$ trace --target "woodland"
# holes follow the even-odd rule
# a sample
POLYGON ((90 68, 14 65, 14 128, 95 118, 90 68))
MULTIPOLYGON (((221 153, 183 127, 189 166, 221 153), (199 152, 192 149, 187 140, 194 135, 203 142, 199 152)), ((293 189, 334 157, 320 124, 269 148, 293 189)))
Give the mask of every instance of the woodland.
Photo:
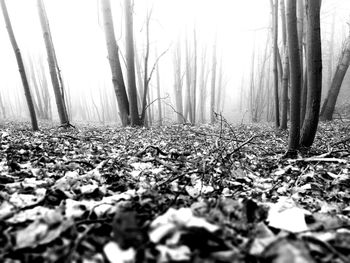
POLYGON ((231 87, 225 56, 220 50, 222 40, 217 32, 206 43, 197 24, 188 25, 189 30, 170 45, 158 46, 152 37, 152 23, 162 23, 152 18, 157 2, 144 8, 137 8, 145 3, 137 0, 96 0, 96 7, 106 54, 105 61, 109 85, 103 85, 93 93, 79 91, 77 97, 65 76, 67 72, 60 65, 60 53, 55 48, 55 32, 50 24, 53 20, 46 8, 50 1, 33 0, 43 49, 41 54, 24 52, 17 37, 21 32, 12 22, 16 14, 9 0, 0 0, 3 19, 11 54, 16 63, 22 95, 0 86, 0 262, 91 262, 130 263, 203 262, 207 263, 242 262, 304 263, 311 262, 350 263, 350 111, 347 70, 350 64, 350 32, 348 23, 336 23, 337 13, 322 0, 265 0, 268 7, 269 27, 255 30, 267 35, 264 44, 254 41, 249 64, 249 72, 242 76, 239 89, 231 87), (226 108, 232 92, 238 90, 236 97, 239 118, 232 122, 226 108), (138 39, 134 23, 138 16, 143 16, 142 30, 143 42, 138 39), (163 70, 164 60, 170 62, 170 72, 163 70), (336 26, 346 28, 343 34, 336 34, 336 26), (163 83, 170 73, 170 89, 163 83), (328 17, 329 26, 322 21, 328 17))

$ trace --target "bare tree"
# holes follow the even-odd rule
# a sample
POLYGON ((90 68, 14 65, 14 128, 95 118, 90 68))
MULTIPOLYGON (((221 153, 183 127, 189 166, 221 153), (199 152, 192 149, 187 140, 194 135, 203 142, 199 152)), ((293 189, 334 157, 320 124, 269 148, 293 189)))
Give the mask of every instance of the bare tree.
POLYGON ((136 78, 135 73, 134 48, 133 25, 133 7, 131 1, 133 0, 124 0, 125 16, 125 25, 126 33, 125 31, 126 55, 127 73, 128 85, 129 110, 130 114, 130 123, 132 126, 141 124, 138 111, 137 97, 136 78))
POLYGON ((51 79, 54 91, 58 113, 60 120, 61 124, 69 124, 69 120, 64 100, 64 94, 62 84, 59 77, 58 72, 59 70, 57 66, 57 61, 55 53, 48 21, 43 0, 37 0, 38 10, 41 25, 47 53, 51 79))
POLYGON ((307 66, 307 75, 308 89, 306 110, 304 122, 302 126, 301 132, 300 145, 308 147, 311 146, 314 140, 317 129, 319 118, 320 104, 322 88, 322 53, 321 44, 320 21, 321 0, 306 0, 307 28, 306 43, 307 53, 306 51, 307 59, 306 58, 307 66))
POLYGON ((215 96, 216 78, 217 65, 216 46, 216 38, 215 38, 213 43, 212 52, 212 63, 211 78, 211 82, 210 101, 210 122, 213 123, 214 123, 215 119, 214 110, 215 112, 215 96))
POLYGON ((321 120, 332 120, 332 118, 339 92, 343 81, 350 64, 350 34, 347 39, 341 55, 333 77, 332 82, 322 106, 321 115, 321 120))
POLYGON ((182 123, 185 121, 183 111, 183 98, 182 93, 183 81, 181 67, 181 45, 179 40, 174 51, 173 59, 174 69, 174 91, 175 97, 176 111, 177 121, 178 123, 182 123))
POLYGON ((275 125, 277 129, 280 125, 279 108, 279 101, 278 88, 279 90, 278 83, 278 52, 279 54, 278 47, 278 0, 275 0, 274 4, 273 1, 274 0, 270 0, 271 7, 272 11, 273 21, 273 59, 274 85, 274 91, 275 111, 275 125))
POLYGON ((280 9, 282 25, 282 40, 284 56, 283 61, 283 66, 282 87, 282 100, 281 119, 280 128, 283 129, 287 129, 288 103, 289 105, 288 97, 289 75, 289 63, 288 48, 286 38, 286 19, 285 8, 285 4, 284 0, 280 0, 280 9))
POLYGON ((6 5, 5 0, 1 0, 1 6, 6 26, 12 46, 15 54, 21 78, 28 107, 30 115, 32 126, 33 131, 39 130, 33 101, 31 94, 29 85, 25 70, 24 64, 23 62, 21 53, 16 40, 14 34, 6 5))
POLYGON ((291 95, 291 115, 289 137, 288 152, 292 155, 294 155, 299 146, 300 130, 300 101, 301 85, 300 80, 301 76, 300 65, 300 58, 298 48, 298 35, 297 28, 296 5, 296 0, 287 0, 286 14, 287 24, 287 37, 289 57, 290 71, 291 95))

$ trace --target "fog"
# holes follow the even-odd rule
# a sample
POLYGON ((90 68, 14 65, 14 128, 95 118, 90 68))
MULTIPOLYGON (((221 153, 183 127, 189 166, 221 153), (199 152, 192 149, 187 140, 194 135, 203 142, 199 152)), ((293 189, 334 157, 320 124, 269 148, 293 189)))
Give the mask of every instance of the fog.
MULTIPOLYGON (((147 10, 153 10, 150 25, 150 69, 157 57, 155 52, 166 52, 159 61, 159 65, 162 97, 168 97, 168 102, 174 105, 173 86, 173 52, 178 41, 185 42, 186 35, 192 41, 191 32, 196 29, 198 44, 198 59, 200 64, 202 50, 208 49, 208 63, 210 63, 210 53, 215 39, 217 39, 217 58, 222 61, 224 96, 222 112, 229 121, 240 121, 245 113, 240 108, 241 89, 243 85, 243 93, 248 87, 251 68, 251 58, 254 48, 258 58, 262 56, 266 42, 270 37, 270 23, 271 17, 269 0, 262 0, 134 0, 134 31, 136 52, 142 64, 146 38, 145 25, 147 10)), ((58 61, 68 95, 70 94, 72 108, 84 97, 86 103, 95 103, 97 108, 101 108, 100 90, 106 89, 111 105, 116 105, 101 18, 100 5, 97 0, 44 0, 58 61)), ((43 56, 46 63, 46 53, 35 0, 6 0, 9 14, 18 44, 25 62, 31 57, 35 60, 43 56)), ((0 18, 0 89, 10 119, 29 119, 22 84, 13 50, 5 26, 3 18, 0 18)), ((322 5, 321 24, 324 56, 328 55, 327 42, 331 33, 333 15, 335 18, 335 38, 334 49, 335 59, 348 32, 348 24, 350 12, 350 0, 323 0, 322 5)), ((123 1, 111 0, 115 32, 122 58, 125 54, 123 1)), ((58 119, 51 85, 50 87, 53 118, 58 119)), ((72 121, 81 121, 81 115, 75 114, 72 121)), ((172 109, 164 105, 165 111, 171 114, 172 109)), ((97 116, 93 115, 89 121, 93 122, 97 121, 97 116)), ((47 64, 45 64, 48 81, 50 83, 47 64)), ((154 79, 152 79, 151 88, 153 90, 154 79)), ((125 66, 122 59, 123 68, 125 72, 125 66)), ((118 115, 114 119, 119 122, 118 115)))

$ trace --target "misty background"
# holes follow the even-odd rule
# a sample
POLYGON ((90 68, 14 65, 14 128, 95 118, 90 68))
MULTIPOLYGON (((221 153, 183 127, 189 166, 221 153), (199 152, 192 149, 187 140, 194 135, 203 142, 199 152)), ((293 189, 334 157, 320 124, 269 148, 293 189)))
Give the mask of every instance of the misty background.
MULTIPOLYGON (((161 52, 165 52, 159 61, 161 96, 164 100, 163 106, 166 122, 175 122, 175 114, 169 105, 175 105, 173 90, 174 82, 173 55, 178 41, 183 46, 186 38, 191 42, 193 29, 197 30, 198 60, 200 65, 204 50, 206 50, 206 63, 210 65, 212 46, 216 40, 218 61, 222 64, 222 79, 223 97, 220 110, 229 121, 236 122, 248 118, 245 101, 249 87, 249 79, 252 68, 251 58, 254 49, 256 58, 262 57, 267 41, 271 42, 271 13, 269 0, 260 0, 134 0, 134 24, 135 52, 142 66, 146 45, 146 31, 145 26, 147 11, 152 10, 150 25, 150 69, 161 52)), ((107 100, 110 107, 114 109, 115 121, 119 123, 116 101, 112 83, 101 16, 101 8, 98 0, 44 0, 49 21, 58 62, 70 103, 69 109, 73 122, 86 119, 76 106, 85 102, 94 108, 87 121, 99 122, 98 112, 102 112, 102 104, 107 100)), ((35 0, 7 0, 7 5, 14 32, 25 63, 31 58, 36 63, 41 58, 47 63, 45 47, 35 0)), ((30 119, 17 64, 5 26, 4 19, 0 18, 0 91, 9 119, 30 119)), ((323 90, 327 89, 329 82, 329 66, 330 40, 333 31, 334 36, 332 65, 334 70, 344 41, 349 34, 350 10, 350 0, 323 0, 321 18, 323 65, 323 90)), ((115 32, 120 51, 122 65, 125 73, 125 64, 123 59, 125 52, 123 1, 111 0, 115 32)), ((346 103, 349 98, 350 73, 347 73, 337 104, 346 103)), ((51 99, 53 119, 58 119, 56 107, 47 65, 45 65, 51 99)), ((155 80, 154 74, 150 85, 151 101, 156 95, 154 86, 155 80)), ((210 66, 207 71, 208 87, 210 84, 210 66)))

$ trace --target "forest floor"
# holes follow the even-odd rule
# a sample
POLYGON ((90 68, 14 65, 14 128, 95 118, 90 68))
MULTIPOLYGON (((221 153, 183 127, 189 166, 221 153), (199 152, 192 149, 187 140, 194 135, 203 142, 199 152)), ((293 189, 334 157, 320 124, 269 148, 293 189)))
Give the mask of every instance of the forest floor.
POLYGON ((231 126, 223 120, 215 125, 194 126, 180 125, 152 128, 125 128, 86 126, 64 129, 42 124, 40 132, 31 132, 29 125, 9 123, 0 127, 0 262, 110 262, 114 263, 139 262, 302 262, 350 262, 350 123, 338 121, 320 124, 315 143, 311 149, 300 152, 297 160, 283 157, 287 147, 288 133, 263 124, 231 126))

